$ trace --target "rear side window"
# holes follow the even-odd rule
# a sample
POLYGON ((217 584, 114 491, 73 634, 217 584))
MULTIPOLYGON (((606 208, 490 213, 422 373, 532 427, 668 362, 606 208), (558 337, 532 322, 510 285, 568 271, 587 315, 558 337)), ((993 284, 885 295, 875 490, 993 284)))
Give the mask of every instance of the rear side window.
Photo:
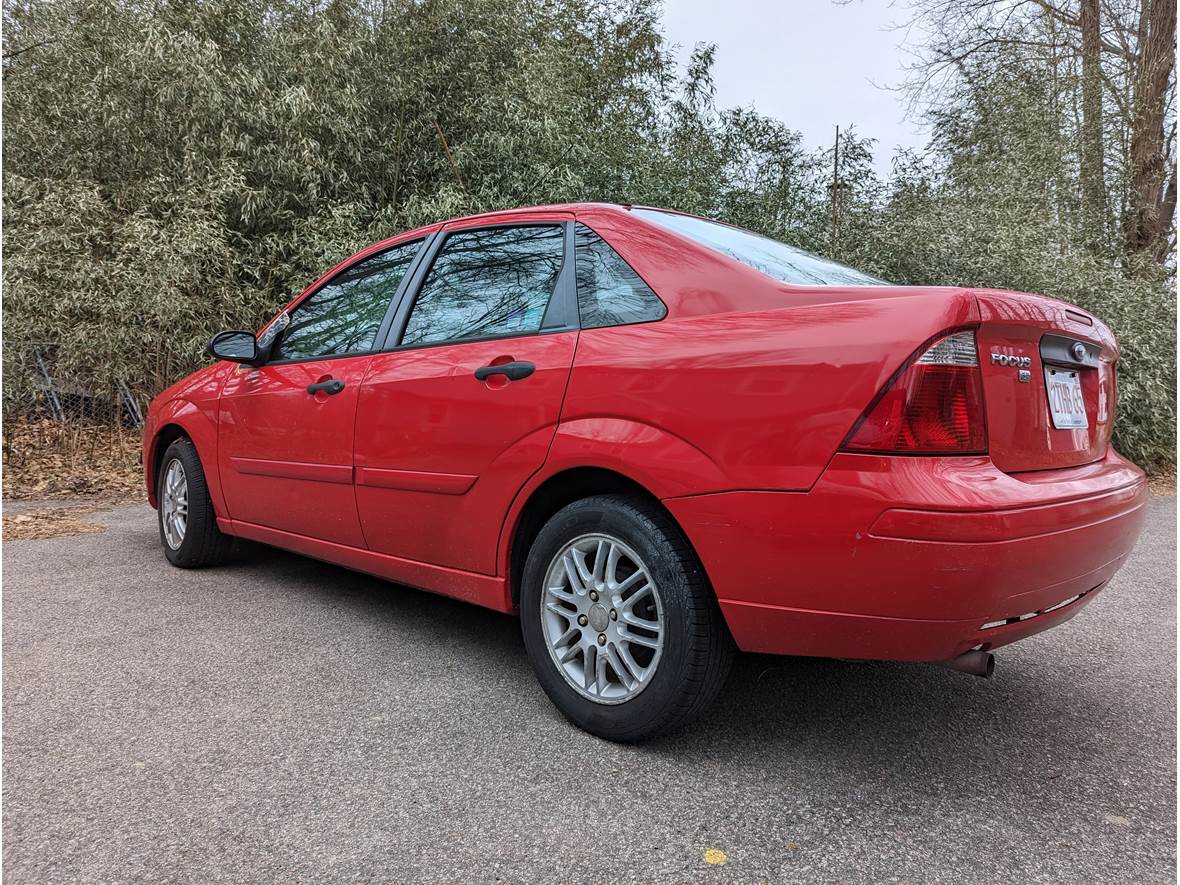
POLYGON ((415 240, 374 255, 348 267, 293 309, 290 323, 283 332, 274 358, 280 360, 304 359, 348 353, 362 353, 370 350, 392 300, 422 241, 415 240))
POLYGON ((692 216, 652 209, 634 209, 635 214, 714 250, 725 254, 781 282, 804 285, 889 285, 887 282, 852 268, 746 230, 692 216))
POLYGON ((448 236, 427 275, 408 320, 401 345, 415 345, 538 332, 562 268, 564 233, 562 225, 536 225, 456 232, 448 236))
POLYGON ((580 320, 582 328, 594 328, 647 322, 662 319, 666 313, 666 308, 657 296, 619 254, 594 232, 581 224, 577 224, 575 240, 576 248, 576 275, 580 320))

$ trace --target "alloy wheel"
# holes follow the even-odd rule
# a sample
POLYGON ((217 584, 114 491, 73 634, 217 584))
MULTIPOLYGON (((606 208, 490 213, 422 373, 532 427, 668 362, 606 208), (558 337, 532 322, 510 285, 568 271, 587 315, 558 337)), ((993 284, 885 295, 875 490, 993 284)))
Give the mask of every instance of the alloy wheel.
POLYGON ((188 512, 188 485, 184 467, 179 459, 173 459, 167 466, 165 474, 160 505, 161 509, 161 520, 165 541, 172 550, 178 549, 183 542, 187 528, 188 512))
POLYGON ((650 684, 659 663, 664 643, 665 622, 661 596, 648 568, 634 550, 618 538, 608 534, 589 534, 573 539, 558 552, 547 570, 540 614, 545 640, 553 661, 571 687, 590 700, 605 704, 618 704, 632 699, 650 684))

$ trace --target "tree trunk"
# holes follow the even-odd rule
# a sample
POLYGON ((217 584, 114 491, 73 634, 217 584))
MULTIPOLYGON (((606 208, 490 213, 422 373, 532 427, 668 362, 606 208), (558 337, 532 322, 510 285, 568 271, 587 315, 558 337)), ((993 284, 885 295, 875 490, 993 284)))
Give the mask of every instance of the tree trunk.
POLYGON ((1172 250, 1172 240, 1170 228, 1170 221, 1174 216, 1177 206, 1177 171, 1174 163, 1170 163, 1171 172, 1168 176, 1168 182, 1164 189, 1159 214, 1161 221, 1159 235, 1153 247, 1153 258, 1161 265, 1166 263, 1172 250))
POLYGON ((1107 216, 1102 103, 1100 5, 1099 0, 1082 0, 1080 21, 1082 41, 1082 115, 1081 168, 1082 213, 1086 244, 1094 252, 1102 251, 1107 216))
POLYGON ((1125 249, 1128 255, 1154 257, 1166 252, 1172 219, 1168 206, 1174 198, 1174 184, 1168 181, 1164 126, 1169 83, 1175 62, 1176 18, 1175 0, 1144 0, 1144 10, 1140 29, 1143 39, 1139 46, 1139 65, 1136 73, 1130 154, 1131 204, 1125 235, 1125 249))

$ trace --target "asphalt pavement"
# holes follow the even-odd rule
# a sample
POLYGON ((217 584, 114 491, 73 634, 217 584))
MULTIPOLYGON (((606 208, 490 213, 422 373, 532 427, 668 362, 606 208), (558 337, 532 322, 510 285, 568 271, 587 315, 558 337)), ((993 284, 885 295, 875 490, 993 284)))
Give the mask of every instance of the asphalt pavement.
POLYGON ((253 547, 232 565, 194 572, 169 568, 159 547, 153 510, 135 505, 88 517, 108 527, 105 533, 3 544, 3 870, 6 881, 504 881, 1173 882, 1176 864, 1176 498, 1154 497, 1145 534, 1128 565, 1091 605, 1068 624, 999 651, 995 677, 987 681, 933 666, 741 656, 717 706, 691 729, 638 746, 614 746, 573 729, 554 710, 531 675, 515 619, 277 551, 253 547))

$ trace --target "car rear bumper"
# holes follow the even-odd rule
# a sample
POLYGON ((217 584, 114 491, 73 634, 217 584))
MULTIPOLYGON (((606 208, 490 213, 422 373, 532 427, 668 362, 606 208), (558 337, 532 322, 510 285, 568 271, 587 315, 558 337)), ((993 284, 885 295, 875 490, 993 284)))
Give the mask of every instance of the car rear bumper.
POLYGON ((1015 475, 1001 473, 986 457, 938 458, 839 454, 810 492, 743 491, 666 499, 665 503, 687 533, 708 572, 735 640, 746 651, 832 657, 926 661, 947 660, 979 645, 988 650, 1063 623, 1091 601, 1125 561, 1141 530, 1147 488, 1142 472, 1112 451, 1103 460, 1082 467, 1015 475))

